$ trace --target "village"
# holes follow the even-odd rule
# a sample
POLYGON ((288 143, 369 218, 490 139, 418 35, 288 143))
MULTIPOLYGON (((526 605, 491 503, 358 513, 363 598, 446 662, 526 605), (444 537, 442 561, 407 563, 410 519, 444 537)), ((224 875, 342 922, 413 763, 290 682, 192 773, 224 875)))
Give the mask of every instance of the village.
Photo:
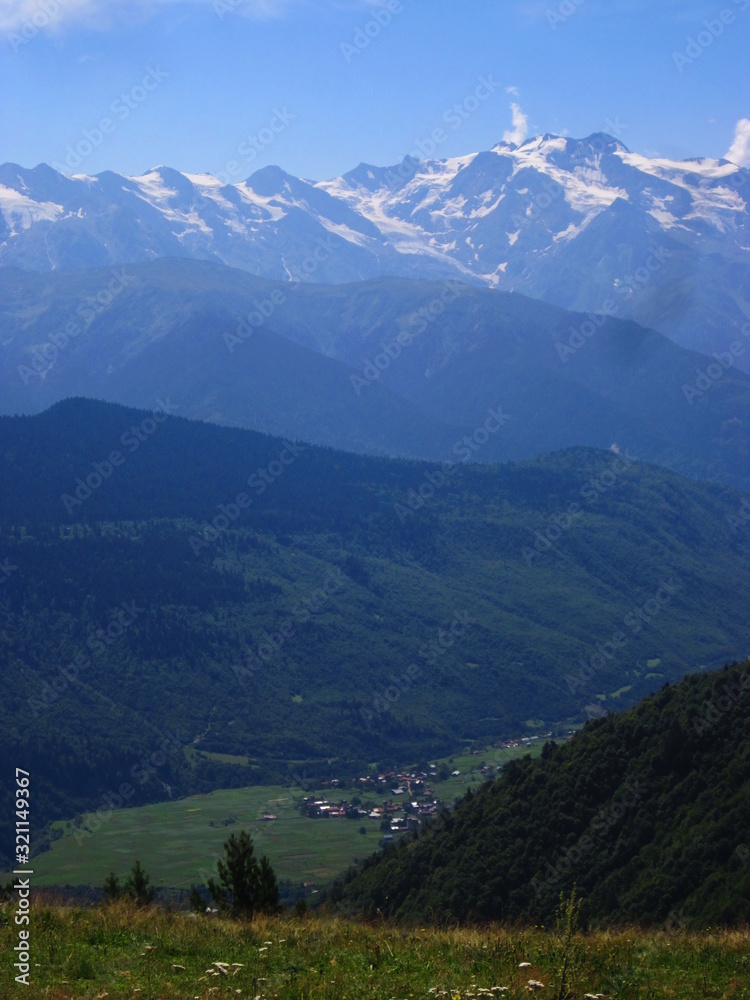
MULTIPOLYGON (((344 819, 366 821, 378 821, 384 834, 383 840, 388 843, 396 834, 418 829, 425 818, 436 816, 442 803, 436 796, 430 782, 430 775, 419 773, 399 773, 394 771, 374 776, 369 776, 358 779, 359 787, 349 799, 331 800, 314 796, 306 796, 299 805, 304 816, 319 819, 344 819)), ((338 785, 332 781, 330 786, 335 789, 338 785)))
MULTIPOLYGON (((452 808, 454 797, 447 801, 435 795, 434 785, 450 778, 459 778, 461 771, 449 769, 449 764, 428 764, 428 771, 391 771, 359 777, 354 782, 354 793, 348 798, 323 797, 319 795, 306 796, 299 802, 302 815, 316 819, 341 819, 378 822, 383 833, 383 843, 389 843, 396 835, 418 830, 424 822, 437 815, 442 808, 452 808)), ((479 780, 493 778, 503 766, 484 761, 470 770, 479 780)), ((508 750, 527 745, 532 746, 539 737, 534 736, 503 742, 500 748, 508 750)), ((336 778, 323 784, 333 792, 341 785, 336 778)), ((487 757, 487 751, 474 751, 475 756, 487 757)))

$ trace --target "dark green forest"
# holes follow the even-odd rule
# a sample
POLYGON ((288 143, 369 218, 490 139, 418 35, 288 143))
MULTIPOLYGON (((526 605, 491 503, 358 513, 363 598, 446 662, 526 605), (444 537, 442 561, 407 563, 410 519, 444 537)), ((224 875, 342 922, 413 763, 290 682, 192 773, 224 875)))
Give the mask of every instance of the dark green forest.
POLYGON ((327 905, 368 917, 388 916, 407 922, 519 921, 551 925, 562 894, 583 897, 583 919, 593 924, 662 925, 671 930, 747 921, 750 916, 750 662, 701 676, 691 675, 675 686, 667 686, 632 709, 590 722, 567 744, 546 743, 541 757, 509 762, 500 777, 467 796, 420 835, 365 862, 363 869, 332 889, 327 905))
POLYGON ((37 826, 93 808, 130 785, 130 805, 221 787, 353 776, 369 763, 396 764, 453 751, 459 746, 548 731, 632 704, 667 681, 746 656, 750 585, 747 499, 727 488, 697 483, 615 453, 578 448, 522 463, 482 467, 368 458, 86 400, 71 400, 35 417, 0 418, 0 643, 5 682, 0 723, 0 755, 34 774, 34 815, 37 826))

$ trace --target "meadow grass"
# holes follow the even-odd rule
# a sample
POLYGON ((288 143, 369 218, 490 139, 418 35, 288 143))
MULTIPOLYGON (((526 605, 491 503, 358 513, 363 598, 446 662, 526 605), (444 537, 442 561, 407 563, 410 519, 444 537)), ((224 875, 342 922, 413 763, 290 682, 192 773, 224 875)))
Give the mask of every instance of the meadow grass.
POLYGON ((565 936, 543 928, 513 929, 499 927, 447 930, 371 925, 322 916, 263 918, 247 923, 151 908, 139 910, 123 902, 87 909, 66 908, 44 898, 38 890, 31 928, 31 984, 27 987, 15 984, 12 948, 17 938, 10 905, 6 905, 0 935, 0 995, 59 1000, 103 1000, 108 996, 139 1000, 246 997, 263 1000, 468 1000, 495 997, 583 998, 586 993, 622 998, 747 1000, 750 996, 750 931, 709 930, 702 933, 649 932, 634 928, 565 936), (529 979, 544 984, 542 989, 530 989, 529 979), (567 986, 561 988, 562 967, 566 967, 567 986))
POLYGON ((309 819, 300 813, 295 802, 305 793, 275 786, 256 786, 189 797, 178 801, 106 812, 100 828, 92 831, 90 836, 76 834, 72 824, 60 824, 67 833, 51 845, 51 850, 34 857, 35 884, 40 886, 67 885, 92 885, 99 888, 110 870, 123 877, 138 857, 156 885, 170 888, 189 889, 191 884, 200 884, 216 873, 216 861, 230 835, 244 829, 251 831, 257 855, 267 854, 280 878, 297 883, 311 880, 323 885, 358 858, 362 859, 377 850, 382 836, 378 822, 340 819, 309 819), (259 818, 268 810, 278 817, 274 822, 262 822, 259 818), (363 824, 367 834, 358 833, 363 824))

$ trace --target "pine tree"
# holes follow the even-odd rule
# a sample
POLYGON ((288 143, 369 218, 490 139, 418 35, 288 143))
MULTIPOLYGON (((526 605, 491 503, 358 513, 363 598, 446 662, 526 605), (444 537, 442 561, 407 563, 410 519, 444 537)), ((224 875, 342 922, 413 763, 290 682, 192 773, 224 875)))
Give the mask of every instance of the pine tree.
POLYGON ((270 914, 276 912, 278 905, 278 898, 279 894, 277 877, 268 859, 264 854, 260 862, 258 880, 258 909, 262 912, 270 914))
POLYGON ((152 902, 155 892, 155 888, 150 885, 150 878, 143 870, 139 860, 136 860, 135 864, 129 876, 124 885, 124 895, 133 900, 137 906, 147 906, 152 902))
POLYGON ((234 916, 251 919, 256 911, 273 912, 278 904, 278 883, 272 867, 265 856, 258 862, 254 855, 254 846, 250 834, 242 830, 238 835, 232 834, 224 846, 225 857, 217 862, 218 880, 211 878, 206 885, 214 904, 223 912, 229 912, 234 916))
POLYGON ((102 889, 105 894, 111 902, 119 899, 123 891, 118 877, 114 872, 110 872, 103 884, 102 889))

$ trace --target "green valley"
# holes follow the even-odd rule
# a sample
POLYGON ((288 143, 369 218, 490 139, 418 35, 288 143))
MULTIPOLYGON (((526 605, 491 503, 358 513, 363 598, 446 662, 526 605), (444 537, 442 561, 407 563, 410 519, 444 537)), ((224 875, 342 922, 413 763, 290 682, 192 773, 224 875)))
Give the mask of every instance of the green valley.
POLYGON ((528 733, 538 735, 633 703, 663 683, 746 655, 750 536, 742 528, 743 496, 723 487, 700 484, 611 452, 577 449, 514 465, 452 467, 357 456, 226 429, 78 399, 35 417, 0 419, 0 462, 7 487, 0 496, 0 545, 9 570, 0 594, 0 643, 13 681, 3 701, 0 748, 35 776, 36 822, 42 825, 96 808, 125 783, 134 788, 131 805, 256 784, 284 785, 352 777, 373 761, 382 769, 528 733), (103 470, 118 445, 122 462, 103 470))

